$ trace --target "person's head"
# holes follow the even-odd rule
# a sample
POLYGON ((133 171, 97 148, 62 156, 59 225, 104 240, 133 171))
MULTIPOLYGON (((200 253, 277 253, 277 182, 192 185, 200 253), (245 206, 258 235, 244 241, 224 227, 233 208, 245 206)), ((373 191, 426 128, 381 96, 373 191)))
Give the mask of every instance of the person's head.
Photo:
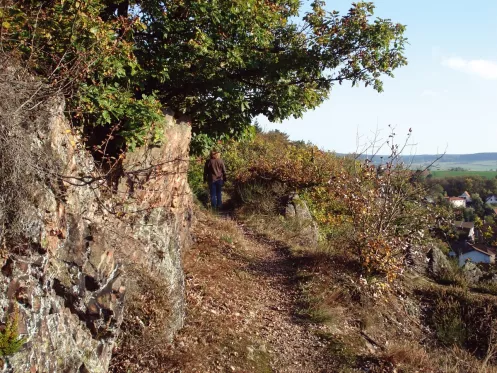
POLYGON ((210 155, 211 159, 219 159, 220 157, 220 152, 218 150, 214 149, 212 150, 210 155))

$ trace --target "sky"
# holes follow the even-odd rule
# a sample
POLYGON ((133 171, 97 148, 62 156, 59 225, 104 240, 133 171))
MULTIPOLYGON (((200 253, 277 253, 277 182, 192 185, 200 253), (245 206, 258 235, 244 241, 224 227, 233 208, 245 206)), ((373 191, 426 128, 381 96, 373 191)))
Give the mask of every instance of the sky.
MULTIPOLYGON (((378 93, 369 87, 344 85, 334 87, 328 100, 316 109, 306 112, 302 118, 286 120, 280 123, 270 123, 264 116, 257 119, 265 130, 277 129, 288 134, 292 140, 310 141, 323 149, 344 153, 354 152, 361 148, 379 131, 380 139, 388 136, 388 125, 393 125, 399 141, 412 129, 408 154, 465 154, 483 152, 497 152, 497 0, 375 0, 375 16, 390 19, 408 26, 405 34, 409 43, 406 49, 408 65, 394 71, 395 78, 384 77, 384 92, 378 93)), ((343 15, 350 7, 352 0, 327 0, 327 10, 338 9, 343 15)))

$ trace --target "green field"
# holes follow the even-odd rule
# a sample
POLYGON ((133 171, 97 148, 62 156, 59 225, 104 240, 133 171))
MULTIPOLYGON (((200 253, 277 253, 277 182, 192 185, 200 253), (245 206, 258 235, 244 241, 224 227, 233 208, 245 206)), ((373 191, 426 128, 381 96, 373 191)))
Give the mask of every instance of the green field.
POLYGON ((459 176, 479 176, 484 177, 489 179, 493 178, 497 176, 497 171, 455 171, 442 170, 438 171, 430 171, 434 178, 454 177, 459 176))
MULTIPOLYGON (((451 169, 456 167, 460 167, 466 170, 471 171, 492 171, 497 170, 497 161, 480 160, 482 161, 466 162, 437 162, 430 168, 435 171, 447 171, 451 169)), ((417 163, 413 162, 410 168, 415 169, 423 169, 431 164, 427 163, 417 163)))

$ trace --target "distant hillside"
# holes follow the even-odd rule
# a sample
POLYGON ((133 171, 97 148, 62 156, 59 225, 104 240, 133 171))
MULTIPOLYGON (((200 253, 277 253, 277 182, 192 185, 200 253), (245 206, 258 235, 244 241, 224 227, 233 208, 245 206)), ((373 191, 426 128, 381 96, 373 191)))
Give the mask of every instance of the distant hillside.
MULTIPOLYGON (((458 167, 473 171, 484 171, 497 170, 497 152, 493 153, 456 154, 446 154, 433 165, 432 170, 447 170, 458 167)), ((435 161, 441 155, 413 155, 403 156, 404 163, 411 165, 411 168, 419 168, 426 167, 435 161)), ((372 160, 376 163, 386 162, 387 156, 378 155, 372 160)), ((361 156, 361 158, 365 158, 365 156, 361 156)))
MULTIPOLYGON (((437 162, 442 163, 458 162, 463 163, 486 162, 492 162, 497 163, 497 153, 477 153, 473 154, 446 154, 437 162)), ((438 155, 415 155, 413 156, 405 156, 405 158, 413 161, 413 163, 428 163, 434 160, 440 156, 438 155)))

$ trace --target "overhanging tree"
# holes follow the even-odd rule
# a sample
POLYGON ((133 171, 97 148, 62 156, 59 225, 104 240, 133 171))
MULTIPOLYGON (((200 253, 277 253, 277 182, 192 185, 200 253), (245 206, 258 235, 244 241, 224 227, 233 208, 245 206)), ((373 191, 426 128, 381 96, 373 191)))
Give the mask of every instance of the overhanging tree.
MULTIPOLYGON (((114 33, 104 33, 112 47, 93 57, 102 61, 92 61, 93 66, 102 66, 102 70, 86 70, 76 78, 80 85, 76 104, 72 105, 73 112, 83 119, 91 112, 91 120, 84 121, 86 126, 96 123, 110 126, 120 122, 124 137, 138 144, 157 119, 158 104, 191 117, 195 134, 206 134, 213 138, 228 134, 233 137, 243 133, 255 116, 262 114, 272 121, 301 116, 307 110, 316 107, 326 99, 335 84, 346 82, 369 85, 378 91, 382 90, 382 75, 391 76, 395 69, 404 65, 405 27, 385 19, 373 19, 374 4, 367 2, 354 3, 346 15, 325 11, 325 1, 314 1, 309 12, 299 17, 300 0, 145 0, 135 1, 85 0, 55 0, 49 3, 32 0, 20 1, 22 12, 31 14, 27 18, 33 32, 26 34, 25 41, 35 40, 37 50, 49 47, 51 55, 59 53, 58 59, 50 58, 60 64, 65 58, 68 66, 78 58, 67 54, 67 48, 53 48, 54 43, 69 46, 74 42, 74 28, 58 34, 58 40, 48 40, 40 27, 40 9, 53 8, 49 13, 55 28, 68 13, 72 18, 65 21, 71 26, 84 9, 91 9, 91 20, 98 14, 101 22, 79 22, 78 34, 89 34, 88 45, 94 35, 99 35, 95 42, 102 43, 100 29, 114 27, 114 33), (116 52, 121 46, 127 49, 122 53, 116 52), (86 23, 93 28, 85 31, 86 23)), ((33 52, 27 48, 26 56, 33 60, 33 52)), ((49 74, 52 80, 58 74, 49 74)))
POLYGON ((229 0, 187 1, 169 0, 163 1, 147 0, 140 3, 141 17, 147 29, 136 34, 138 59, 147 73, 142 87, 147 93, 156 92, 159 98, 176 111, 191 115, 196 131, 219 135, 229 130, 236 133, 244 129, 256 115, 262 114, 272 121, 301 116, 305 110, 316 107, 325 100, 334 84, 350 81, 354 84, 372 85, 378 92, 382 90, 381 74, 392 75, 393 70, 407 63, 404 54, 404 26, 381 19, 371 20, 374 8, 373 3, 361 2, 353 5, 347 15, 341 16, 336 12, 325 12, 324 1, 313 1, 311 11, 295 23, 299 10, 299 0, 229 0))

